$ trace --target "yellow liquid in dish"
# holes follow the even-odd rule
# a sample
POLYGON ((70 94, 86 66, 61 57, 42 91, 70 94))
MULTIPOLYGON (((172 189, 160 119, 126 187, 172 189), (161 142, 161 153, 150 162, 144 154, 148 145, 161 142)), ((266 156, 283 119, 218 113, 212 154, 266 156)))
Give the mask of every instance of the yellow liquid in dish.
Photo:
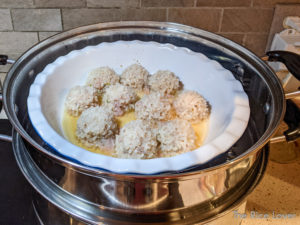
POLYGON ((203 143, 206 137, 208 129, 208 123, 209 119, 206 119, 198 123, 194 124, 192 124, 192 126, 196 135, 196 149, 200 147, 200 146, 204 144, 203 143))
MULTIPOLYGON (((70 115, 70 114, 65 111, 63 116, 62 125, 64 133, 67 139, 72 143, 82 148, 95 153, 112 156, 114 155, 110 154, 106 151, 99 148, 93 147, 89 147, 83 144, 77 139, 76 134, 77 121, 79 117, 75 117, 70 115)), ((208 119, 192 125, 196 135, 196 148, 199 148, 203 143, 207 133, 208 125, 208 119)), ((135 111, 131 111, 124 114, 124 115, 120 117, 116 117, 117 122, 119 127, 121 128, 127 123, 131 121, 136 119, 134 112, 135 111)))

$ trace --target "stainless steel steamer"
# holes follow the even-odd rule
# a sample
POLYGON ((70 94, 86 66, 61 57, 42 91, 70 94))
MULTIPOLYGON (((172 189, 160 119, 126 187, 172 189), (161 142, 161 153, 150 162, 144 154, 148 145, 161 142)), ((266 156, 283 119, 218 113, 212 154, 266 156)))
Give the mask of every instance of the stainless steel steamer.
MULTIPOLYGON (((29 50, 16 61, 10 70, 4 84, 3 100, 6 113, 14 128, 12 140, 15 154, 18 163, 25 176, 39 194, 36 196, 35 207, 45 224, 55 224, 58 218, 62 218, 58 224, 75 224, 74 220, 92 224, 98 224, 102 221, 106 224, 151 223, 165 224, 171 222, 178 224, 190 224, 207 222, 229 214, 229 210, 239 207, 247 195, 256 185, 262 176, 267 160, 267 144, 283 118, 285 109, 285 98, 280 82, 272 70, 254 54, 237 44, 220 36, 199 29, 177 24, 154 22, 116 22, 92 25, 79 28, 56 35, 38 44, 29 50), (43 142, 33 129, 28 117, 26 101, 28 94, 29 88, 35 77, 46 65, 52 62, 58 57, 66 54, 73 50, 105 42, 113 42, 118 40, 130 40, 153 41, 186 47, 197 52, 201 52, 210 58, 215 60, 231 71, 242 84, 250 100, 251 115, 247 129, 239 141, 224 154, 217 157, 204 165, 172 173, 158 174, 154 175, 116 174, 86 166, 68 159, 60 155, 43 142), (57 211, 61 217, 52 217, 57 211)), ((299 127, 294 125, 292 132, 288 132, 288 137, 293 138, 298 136, 299 127)))
MULTIPOLYGON (((245 161, 227 170, 231 175, 230 179, 224 181, 224 174, 216 173, 220 180, 218 186, 214 186, 217 180, 208 181, 213 176, 205 175, 197 175, 184 178, 178 177, 161 179, 161 177, 147 179, 130 181, 122 179, 117 181, 105 176, 98 177, 93 180, 84 176, 78 176, 77 172, 61 168, 64 172, 59 184, 63 189, 49 179, 40 169, 30 155, 18 133, 14 131, 13 138, 18 141, 13 142, 14 153, 19 166, 25 176, 38 193, 34 193, 34 207, 37 215, 44 225, 79 224, 96 224, 100 223, 107 224, 146 224, 150 223, 167 224, 179 224, 236 225, 240 224, 242 218, 234 215, 233 211, 237 210, 240 214, 245 212, 245 198, 256 187, 263 175, 268 161, 268 148, 259 153, 255 162, 241 181, 240 173, 247 169, 250 163, 245 161), (223 188, 223 186, 230 186, 230 190, 221 196, 213 197, 217 191, 213 189, 223 188), (140 199, 133 192, 144 191, 142 200, 148 198, 148 202, 139 203, 132 201, 140 199), (98 196, 98 202, 86 201, 87 196, 98 196), (234 179, 240 180, 236 185, 232 184, 234 179), (210 200, 201 202, 204 198, 211 197, 210 200), (103 207, 103 205, 110 203, 111 207, 103 207), (69 191, 65 191, 68 186, 69 191), (71 193, 70 186, 73 189, 71 193)), ((57 170, 58 166, 50 166, 53 170, 57 170)), ((42 160, 49 167, 51 163, 42 160)))

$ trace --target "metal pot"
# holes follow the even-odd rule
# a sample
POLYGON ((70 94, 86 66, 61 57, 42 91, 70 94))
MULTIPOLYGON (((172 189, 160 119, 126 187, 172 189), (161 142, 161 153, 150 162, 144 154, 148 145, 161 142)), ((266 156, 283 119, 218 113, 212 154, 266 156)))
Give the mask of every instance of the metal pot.
POLYGON ((170 224, 202 224, 211 225, 215 224, 222 225, 240 225, 241 219, 234 216, 233 210, 238 210, 240 214, 245 212, 245 205, 246 197, 252 192, 263 176, 268 160, 268 149, 262 150, 251 167, 245 161, 225 170, 228 174, 226 179, 219 171, 212 171, 205 173, 198 173, 173 176, 139 177, 133 177, 129 180, 123 177, 97 176, 92 180, 91 176, 82 175, 77 171, 73 171, 54 164, 55 162, 41 158, 41 162, 32 158, 19 134, 14 131, 13 136, 14 140, 13 145, 14 153, 19 167, 27 179, 38 193, 34 193, 34 198, 33 202, 36 214, 42 223, 46 225, 79 224, 87 223, 92 224, 141 224, 147 223, 170 224), (231 189, 220 195, 216 195, 218 190, 226 186, 231 189), (47 168, 47 174, 43 172, 36 162, 47 168), (52 181, 48 178, 52 171, 52 181), (246 175, 241 174, 248 168, 246 175), (216 187, 217 179, 220 179, 216 187), (236 184, 234 179, 239 180, 236 184), (203 201, 206 198, 210 200, 203 201), (208 180, 214 178, 215 180, 208 180))
MULTIPOLYGON (((252 190, 263 173, 266 162, 266 146, 283 118, 285 109, 285 97, 280 82, 275 74, 262 60, 246 49, 235 43, 222 37, 199 29, 177 24, 154 22, 115 22, 93 25, 79 28, 56 35, 38 44, 29 50, 16 61, 10 70, 5 80, 3 96, 5 111, 14 128, 14 134, 12 138, 15 155, 18 163, 25 176, 40 195, 62 211, 83 222, 94 224, 104 222, 109 224, 144 223, 150 222, 163 224, 168 222, 190 224, 203 221, 207 221, 221 212, 225 212, 247 196, 247 189, 252 190), (29 88, 35 77, 46 65, 52 62, 58 57, 66 54, 73 50, 105 42, 113 42, 118 40, 130 40, 153 41, 185 47, 197 52, 201 52, 208 57, 217 61, 224 67, 232 72, 236 78, 241 82, 249 98, 251 111, 249 123, 245 132, 238 142, 225 153, 203 165, 172 173, 152 175, 116 174, 85 166, 61 156, 52 149, 37 135, 28 118, 26 101, 28 94, 29 88)), ((285 134, 288 138, 293 139, 299 136, 299 122, 296 117, 288 124, 293 124, 290 131, 285 134)), ((295 55, 290 54, 286 56, 277 52, 269 54, 270 59, 279 61, 295 55)), ((10 140, 9 137, 1 136, 5 139, 10 140)), ((277 141, 286 138, 281 136, 277 141)), ((300 71, 295 70, 298 76, 300 71)))

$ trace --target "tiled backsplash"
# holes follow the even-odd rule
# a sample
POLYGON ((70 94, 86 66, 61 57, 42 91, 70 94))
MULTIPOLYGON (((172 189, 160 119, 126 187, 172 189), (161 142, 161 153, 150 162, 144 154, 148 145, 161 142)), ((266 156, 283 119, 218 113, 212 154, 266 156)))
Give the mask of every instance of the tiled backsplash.
MULTIPOLYGON (((89 24, 109 21, 130 20, 144 20, 169 21, 181 23, 197 27, 220 34, 241 44, 252 50, 258 55, 262 55, 264 52, 271 23, 273 18, 274 8, 277 3, 300 3, 300 0, 0 0, 0 54, 7 54, 14 59, 34 44, 58 32, 80 26, 89 24)), ((0 66, 0 74, 3 79, 10 66, 0 66)))

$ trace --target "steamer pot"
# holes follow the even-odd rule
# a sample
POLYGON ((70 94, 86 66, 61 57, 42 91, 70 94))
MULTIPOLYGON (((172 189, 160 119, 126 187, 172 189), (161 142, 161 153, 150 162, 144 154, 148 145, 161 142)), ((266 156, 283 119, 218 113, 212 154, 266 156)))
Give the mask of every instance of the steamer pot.
MULTIPOLYGON (((152 191, 161 192, 159 199, 156 193, 150 194, 151 178, 143 181, 137 179, 130 181, 123 180, 122 188, 127 187, 127 197, 120 187, 119 191, 111 192, 106 187, 114 188, 116 181, 106 177, 102 177, 102 182, 95 178, 97 184, 90 181, 83 177, 78 177, 78 174, 66 168, 63 180, 61 178, 62 187, 73 186, 73 188, 85 185, 86 187, 81 188, 82 193, 98 194, 100 200, 96 203, 89 201, 85 201, 81 198, 77 196, 65 191, 49 179, 40 169, 30 155, 30 150, 24 144, 18 133, 14 131, 13 136, 16 142, 13 142, 13 148, 16 160, 21 170, 26 178, 37 191, 34 195, 33 205, 37 216, 43 225, 60 225, 64 224, 81 225, 86 223, 91 224, 147 224, 151 223, 168 224, 172 223, 177 224, 236 225, 240 224, 241 219, 234 216, 234 209, 241 213, 245 212, 246 197, 252 192, 263 176, 268 160, 268 147, 261 151, 252 167, 241 182, 224 195, 203 203, 192 206, 183 206, 194 198, 202 198, 196 189, 201 189, 202 195, 213 193, 213 188, 209 182, 204 180, 206 176, 197 175, 191 179, 197 182, 199 186, 192 186, 193 182, 183 179, 164 179, 163 184, 161 179, 157 176, 155 186, 153 180, 151 189, 152 191), (121 199, 125 199, 129 200, 135 196, 131 193, 138 189, 143 190, 149 190, 145 195, 150 199, 156 196, 156 201, 151 201, 157 207, 163 203, 172 204, 169 210, 160 210, 154 213, 150 206, 142 211, 136 207, 127 208, 127 211, 123 210, 116 210, 117 203, 110 209, 106 207, 99 201, 107 201, 110 194, 111 202, 121 199), (178 190, 180 185, 184 187, 179 194, 178 190), (95 186, 103 189, 99 191, 95 190, 95 186), (148 188, 144 189, 140 187, 147 186, 144 184, 148 184, 148 188), (173 201, 167 200, 169 197, 173 197, 173 201), (162 187, 164 187, 167 192, 162 192, 162 187), (175 209, 181 203, 181 208, 175 209), (190 188, 194 189, 192 194, 190 188)), ((237 171, 244 168, 236 168, 236 171, 231 170, 233 176, 238 176, 237 171)), ((127 205, 133 206, 128 200, 127 205)))
MULTIPOLYGON (((78 220, 92 224, 97 224, 104 221, 109 224, 132 223, 145 223, 150 222, 163 224, 168 222, 189 224, 207 220, 228 209, 240 200, 245 198, 248 189, 252 190, 263 173, 267 144, 284 117, 285 107, 285 97, 280 82, 275 74, 262 60, 246 49, 235 43, 220 36, 198 29, 178 24, 155 22, 114 22, 93 25, 82 27, 56 35, 38 44, 29 50, 16 61, 10 70, 4 83, 3 101, 7 115, 14 128, 14 134, 12 138, 15 155, 21 169, 25 176, 36 190, 50 203, 78 220), (238 142, 226 152, 203 165, 177 172, 152 175, 118 174, 85 166, 60 155, 43 142, 32 127, 28 117, 26 101, 28 94, 29 88, 35 77, 48 64, 52 62, 58 57, 76 49, 80 49, 90 45, 96 45, 102 42, 113 42, 119 40, 130 40, 153 41, 161 43, 170 43, 177 46, 185 47, 197 52, 201 52, 208 57, 217 61, 225 68, 231 71, 237 80, 241 82, 249 98, 251 113, 249 123, 245 132, 238 142)), ((279 137, 274 140, 296 139, 299 135, 299 112, 297 108, 290 106, 294 113, 294 117, 289 116, 287 121, 291 129, 286 133, 286 137, 279 137)), ((288 65, 285 59, 291 57, 280 52, 270 53, 269 60, 283 61, 288 65)), ((297 60, 287 67, 294 69, 293 73, 299 76, 299 71, 293 66, 299 62, 297 60)), ((11 140, 11 138, 2 135, 2 139, 11 140)))

